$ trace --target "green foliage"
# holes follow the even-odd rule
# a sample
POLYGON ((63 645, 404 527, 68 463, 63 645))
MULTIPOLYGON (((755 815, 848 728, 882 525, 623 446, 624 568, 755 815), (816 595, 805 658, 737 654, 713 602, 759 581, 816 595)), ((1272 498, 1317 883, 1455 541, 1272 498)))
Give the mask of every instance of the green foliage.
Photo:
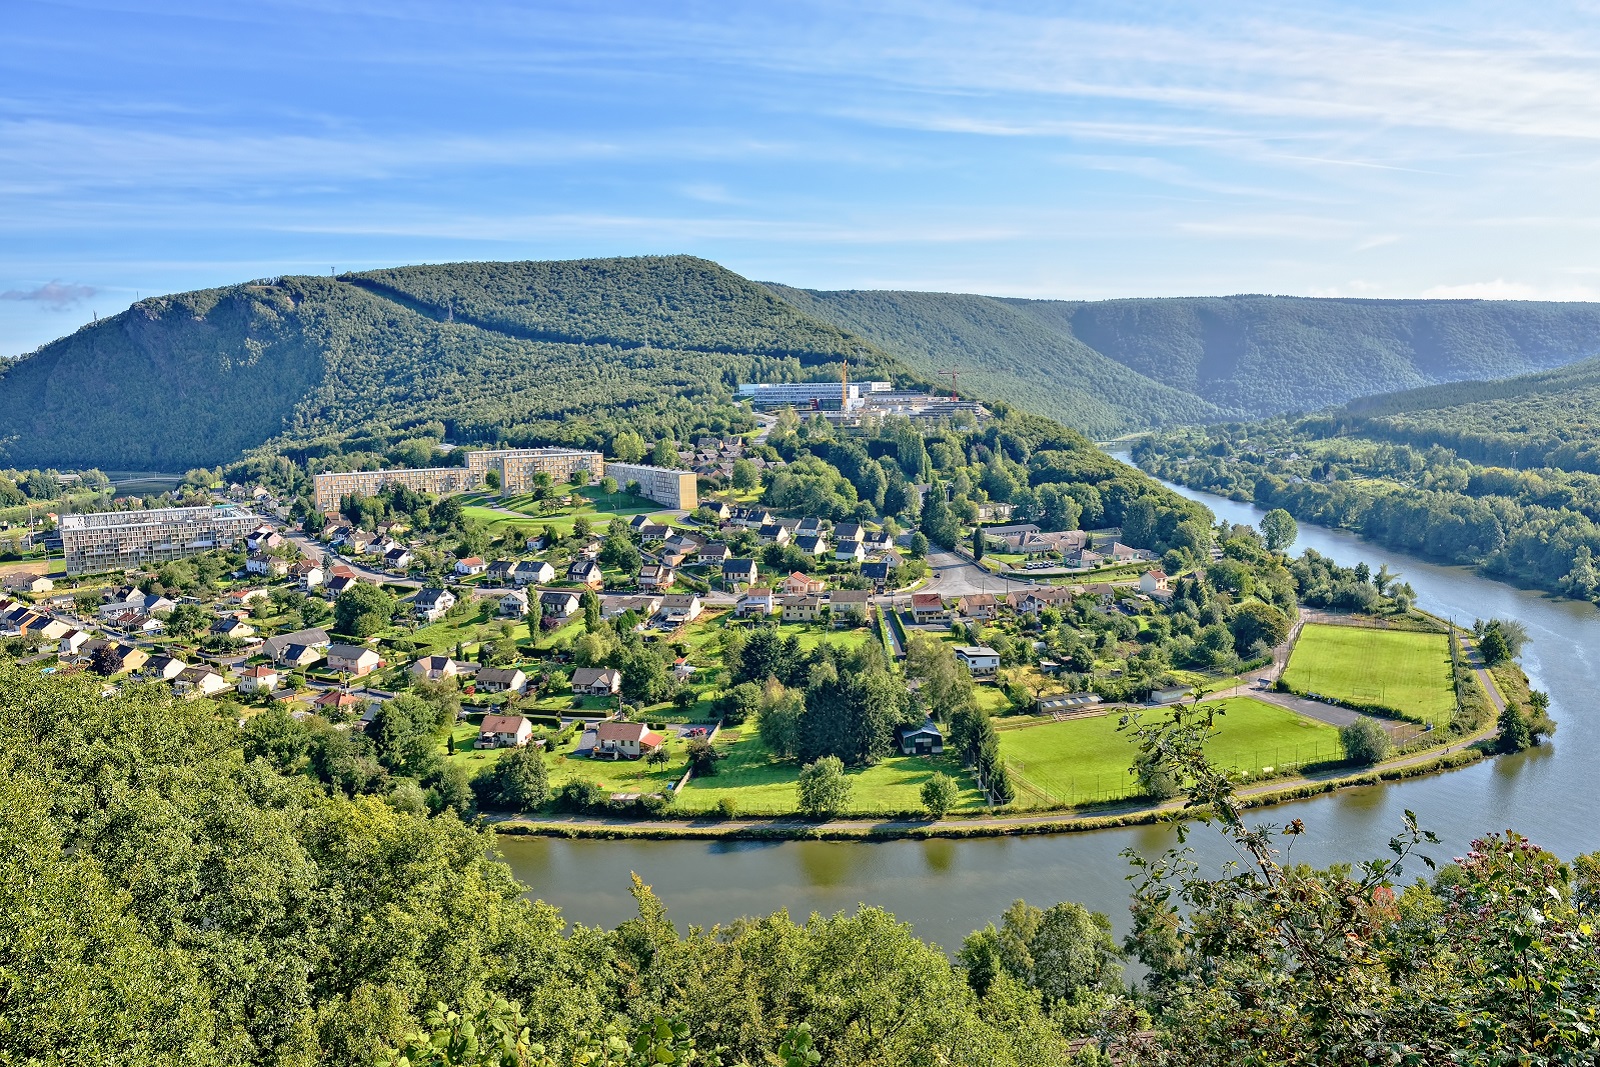
POLYGON ((379 586, 362 582, 353 585, 338 595, 334 602, 333 617, 337 632, 356 638, 365 638, 388 626, 396 606, 395 596, 379 586))
POLYGON ((1261 532, 1269 551, 1286 551, 1298 537, 1298 528, 1292 516, 1283 508, 1275 508, 1264 515, 1260 521, 1261 532))
POLYGON ((1340 738, 1347 760, 1360 765, 1371 765, 1386 759, 1392 749, 1392 742, 1388 733, 1377 720, 1364 716, 1340 729, 1340 738))
POLYGON ((942 818, 954 804, 958 795, 958 787, 951 777, 941 772, 936 772, 921 787, 921 798, 924 805, 934 819, 942 818))
POLYGON ((798 808, 809 815, 828 816, 844 810, 848 805, 853 785, 845 774, 843 762, 837 756, 823 756, 802 768, 797 783, 798 808))
POLYGON ((553 798, 542 750, 538 746, 530 745, 505 749, 497 758, 492 771, 483 779, 481 789, 486 801, 490 806, 518 812, 531 812, 543 807, 553 798))

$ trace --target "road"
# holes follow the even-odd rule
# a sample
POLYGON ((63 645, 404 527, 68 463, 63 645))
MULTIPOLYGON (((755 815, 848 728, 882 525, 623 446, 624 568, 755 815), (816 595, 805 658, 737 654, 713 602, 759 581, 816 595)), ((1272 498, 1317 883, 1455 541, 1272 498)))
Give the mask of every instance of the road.
POLYGON ((994 575, 982 567, 951 551, 933 550, 926 556, 932 575, 917 591, 935 593, 947 599, 985 592, 1003 596, 1008 592, 1031 588, 1036 584, 1027 579, 994 575))

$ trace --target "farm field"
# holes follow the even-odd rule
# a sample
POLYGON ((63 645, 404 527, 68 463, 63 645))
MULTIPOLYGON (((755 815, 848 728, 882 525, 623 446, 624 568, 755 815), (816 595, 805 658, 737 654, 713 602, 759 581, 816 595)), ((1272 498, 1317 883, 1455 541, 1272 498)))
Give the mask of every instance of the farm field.
MULTIPOLYGON (((1128 732, 1118 732, 1120 714, 1108 714, 1037 725, 1031 716, 997 720, 1002 756, 1018 777, 1045 795, 1032 799, 1074 804, 1115 800, 1136 795, 1139 787, 1129 772, 1136 750, 1128 732)), ((1249 772, 1338 758, 1344 754, 1335 728, 1251 698, 1238 697, 1216 702, 1224 710, 1206 753, 1218 764, 1249 772)), ((1026 801, 1030 793, 1018 780, 1019 801, 1026 801)))
POLYGON ((1448 724, 1456 706, 1450 672, 1450 657, 1447 636, 1438 634, 1309 623, 1304 627, 1282 680, 1297 692, 1321 694, 1357 703, 1382 705, 1438 725, 1448 724))
MULTIPOLYGON (((793 761, 776 761, 752 729, 738 728, 738 739, 729 743, 718 739, 717 748, 725 754, 714 777, 692 779, 675 802, 674 810, 689 813, 714 810, 719 800, 731 796, 742 815, 781 815, 796 812, 796 784, 800 767, 793 761)), ((983 803, 971 780, 953 757, 891 757, 872 767, 851 769, 846 772, 854 785, 849 810, 858 813, 914 811, 922 808, 920 789, 928 778, 940 770, 954 778, 961 789, 954 810, 981 808, 983 803)))

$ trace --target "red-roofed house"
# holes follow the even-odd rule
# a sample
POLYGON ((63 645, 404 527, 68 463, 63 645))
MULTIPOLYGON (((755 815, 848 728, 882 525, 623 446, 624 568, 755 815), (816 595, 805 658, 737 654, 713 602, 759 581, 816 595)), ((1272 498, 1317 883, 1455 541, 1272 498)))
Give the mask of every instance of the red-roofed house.
POLYGON ((606 721, 597 725, 595 753, 609 755, 613 758, 637 758, 650 752, 664 744, 666 739, 663 735, 650 731, 646 724, 634 722, 606 721))

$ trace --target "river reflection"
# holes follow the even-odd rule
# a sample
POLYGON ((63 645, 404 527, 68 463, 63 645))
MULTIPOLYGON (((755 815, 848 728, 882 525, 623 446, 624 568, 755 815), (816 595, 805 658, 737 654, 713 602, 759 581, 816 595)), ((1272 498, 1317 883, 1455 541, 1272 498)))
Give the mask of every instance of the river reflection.
MULTIPOLYGON (((948 949, 1020 897, 1041 906, 1072 899, 1109 914, 1120 931, 1126 927, 1129 865, 1119 855, 1125 849, 1153 857, 1176 843, 1171 827, 1148 826, 1070 835, 869 844, 836 842, 745 843, 504 839, 502 847, 518 878, 574 921, 613 925, 634 913, 628 874, 635 871, 661 895, 679 924, 710 924, 786 908, 797 918, 870 904, 884 907, 948 949)), ((1554 599, 1480 578, 1464 568, 1443 567, 1363 542, 1352 534, 1301 524, 1295 551, 1311 548, 1348 566, 1362 560, 1400 572, 1418 592, 1418 607, 1469 624, 1475 617, 1516 617, 1529 629, 1530 641, 1522 659, 1535 687, 1548 691, 1558 728, 1554 741, 1535 751, 1424 779, 1351 790, 1255 812, 1258 821, 1304 820, 1310 833, 1295 844, 1293 858, 1320 865, 1384 855, 1408 808, 1443 840, 1433 855, 1443 861, 1463 853, 1477 834, 1514 828, 1565 857, 1600 848, 1600 806, 1595 797, 1595 768, 1600 765, 1600 729, 1595 712, 1600 616, 1592 606, 1554 599)), ((1189 840, 1203 864, 1214 871, 1237 856, 1213 831, 1199 827, 1189 840)), ((1175 486, 1231 522, 1257 523, 1261 509, 1175 486)))

